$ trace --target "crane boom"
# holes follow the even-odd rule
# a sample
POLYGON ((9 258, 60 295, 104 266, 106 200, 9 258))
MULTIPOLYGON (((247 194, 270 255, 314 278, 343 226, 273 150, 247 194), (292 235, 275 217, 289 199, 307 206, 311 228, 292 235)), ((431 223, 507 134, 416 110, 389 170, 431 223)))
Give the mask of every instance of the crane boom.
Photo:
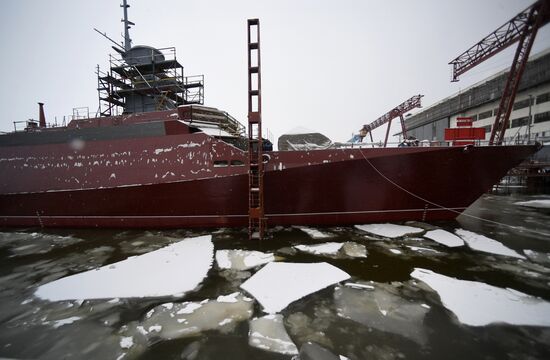
MULTIPOLYGON (((548 1, 549 0, 539 0, 491 33, 476 44, 448 63, 453 66, 452 82, 458 81, 458 77, 477 65, 495 55, 513 44, 521 38, 522 34, 533 26, 533 15, 537 16, 548 1)), ((550 21, 550 17, 547 13, 546 16, 542 16, 540 26, 543 26, 550 21)))
POLYGON ((453 81, 457 81, 459 75, 464 73, 489 58, 516 42, 518 44, 502 95, 490 136, 489 145, 495 144, 500 145, 504 139, 505 132, 509 124, 509 119, 513 106, 518 87, 537 33, 539 28, 550 22, 550 0, 539 0, 503 25, 452 61, 448 64, 453 65, 453 81))
MULTIPOLYGON (((364 125, 362 129, 358 132, 362 140, 368 133, 370 133, 375 129, 387 123, 388 123, 388 127, 384 144, 384 148, 387 144, 387 141, 392 120, 400 116, 403 135, 406 137, 406 130, 403 115, 407 112, 413 109, 421 106, 421 99, 424 95, 415 95, 394 108, 374 121, 369 124, 364 125)), ((372 140, 372 133, 371 138, 372 140)))

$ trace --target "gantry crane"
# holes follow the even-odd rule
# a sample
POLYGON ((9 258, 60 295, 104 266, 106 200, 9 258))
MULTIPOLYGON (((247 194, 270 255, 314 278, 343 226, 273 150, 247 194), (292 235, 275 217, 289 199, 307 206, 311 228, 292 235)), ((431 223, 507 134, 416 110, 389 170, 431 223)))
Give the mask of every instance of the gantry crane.
POLYGON ((538 29, 550 21, 550 0, 539 0, 470 48, 449 63, 453 66, 453 76, 452 81, 458 81, 458 76, 462 74, 518 41, 518 45, 502 95, 493 127, 491 133, 489 145, 502 144, 505 132, 509 124, 509 119, 513 106, 518 87, 537 33, 538 29))
POLYGON ((392 120, 398 117, 400 118, 403 136, 406 140, 406 136, 407 138, 405 123, 404 114, 413 109, 418 107, 419 109, 421 106, 421 99, 424 95, 415 95, 380 117, 368 125, 364 125, 362 129, 359 132, 360 140, 361 142, 368 132, 370 136, 371 142, 373 142, 372 133, 373 130, 387 123, 388 125, 387 129, 384 144, 386 148, 392 120))

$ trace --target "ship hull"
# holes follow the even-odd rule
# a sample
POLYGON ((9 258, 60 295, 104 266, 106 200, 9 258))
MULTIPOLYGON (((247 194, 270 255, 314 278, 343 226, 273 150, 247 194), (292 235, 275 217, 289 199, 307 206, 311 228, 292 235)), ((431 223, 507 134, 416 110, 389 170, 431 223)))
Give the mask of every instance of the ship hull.
MULTIPOLYGON (((386 221, 399 221, 412 220, 429 221, 455 218, 511 169, 537 150, 534 146, 500 146, 502 147, 432 148, 421 149, 343 150, 323 153, 325 157, 330 154, 333 160, 313 163, 299 163, 306 152, 273 152, 265 174, 265 210, 268 226, 283 225, 342 225, 386 221), (278 166, 278 161, 294 165, 288 167, 278 166)), ((159 228, 206 227, 239 227, 248 225, 248 177, 243 167, 238 172, 207 178, 153 184, 122 186, 109 188, 77 189, 8 194, 0 195, 0 226, 80 227, 159 228)))

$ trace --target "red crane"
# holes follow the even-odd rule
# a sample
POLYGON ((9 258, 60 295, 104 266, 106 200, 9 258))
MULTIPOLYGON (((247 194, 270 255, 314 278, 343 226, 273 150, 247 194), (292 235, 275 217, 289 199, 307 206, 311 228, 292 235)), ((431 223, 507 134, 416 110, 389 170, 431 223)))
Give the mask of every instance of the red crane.
POLYGON ((453 65, 453 76, 452 81, 458 81, 458 76, 462 74, 518 41, 518 44, 509 74, 504 88, 491 134, 489 145, 502 144, 505 132, 509 124, 509 119, 513 106, 518 87, 537 33, 538 29, 550 21, 550 0, 539 0, 520 13, 453 60, 449 64, 453 65))
POLYGON ((386 147, 392 120, 398 117, 400 118, 402 130, 402 133, 405 139, 407 136, 406 132, 405 121, 403 115, 414 108, 421 108, 421 99, 424 95, 415 95, 380 117, 368 125, 364 125, 362 129, 358 132, 361 140, 361 142, 368 132, 370 136, 371 142, 373 142, 372 133, 373 130, 387 123, 388 123, 384 144, 384 147, 386 147))

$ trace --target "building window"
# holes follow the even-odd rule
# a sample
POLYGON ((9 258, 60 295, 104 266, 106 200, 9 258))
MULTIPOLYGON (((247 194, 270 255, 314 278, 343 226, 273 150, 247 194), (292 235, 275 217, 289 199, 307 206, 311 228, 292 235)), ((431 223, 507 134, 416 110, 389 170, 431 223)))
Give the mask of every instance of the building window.
POLYGON ((536 97, 536 103, 539 104, 550 101, 550 92, 539 95, 539 96, 536 97))
POLYGON ((493 111, 493 116, 496 116, 498 112, 498 108, 495 108, 493 111))
POLYGON ((521 126, 525 126, 529 124, 529 116, 525 116, 527 117, 523 117, 511 120, 511 128, 519 127, 521 126))
POLYGON ((492 111, 490 110, 488 111, 484 111, 486 112, 479 113, 478 118, 479 120, 491 117, 492 115, 492 111))
POLYGON ((478 115, 476 114, 474 115, 469 116, 472 120, 473 121, 477 121, 478 119, 478 115))
POLYGON ((544 112, 537 114, 535 114, 533 123, 539 123, 543 122, 548 121, 550 120, 550 111, 546 111, 548 112, 544 112))
POLYGON ((492 125, 488 125, 483 127, 485 129, 485 133, 487 133, 491 132, 492 128, 492 125))
POLYGON ((519 101, 514 103, 513 108, 513 110, 516 110, 528 107, 530 104, 530 99, 524 99, 526 100, 519 101))

